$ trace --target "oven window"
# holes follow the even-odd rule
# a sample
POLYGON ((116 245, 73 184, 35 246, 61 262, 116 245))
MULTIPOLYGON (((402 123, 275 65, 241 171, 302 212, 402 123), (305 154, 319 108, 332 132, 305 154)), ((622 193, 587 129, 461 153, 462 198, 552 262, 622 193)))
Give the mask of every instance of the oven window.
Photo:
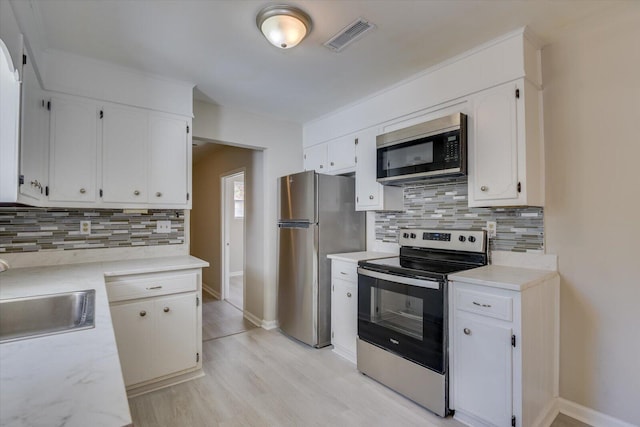
POLYGON ((417 166, 432 163, 433 161, 433 141, 430 141, 422 143, 402 146, 392 147, 382 152, 382 164, 383 170, 388 171, 405 167, 417 166))
POLYGON ((376 288, 371 293, 371 322, 381 327, 395 331, 421 341, 423 340, 423 300, 417 297, 391 291, 386 289, 376 288))

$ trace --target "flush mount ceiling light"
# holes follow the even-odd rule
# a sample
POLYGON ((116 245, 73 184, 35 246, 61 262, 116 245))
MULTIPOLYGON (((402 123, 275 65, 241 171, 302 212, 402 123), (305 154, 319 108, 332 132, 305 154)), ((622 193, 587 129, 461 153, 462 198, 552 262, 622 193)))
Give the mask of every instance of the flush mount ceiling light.
POLYGON ((292 48, 301 42, 311 30, 311 18, 303 11, 295 7, 287 5, 272 5, 264 8, 257 14, 256 23, 258 27, 268 41, 276 47, 284 49, 292 48))

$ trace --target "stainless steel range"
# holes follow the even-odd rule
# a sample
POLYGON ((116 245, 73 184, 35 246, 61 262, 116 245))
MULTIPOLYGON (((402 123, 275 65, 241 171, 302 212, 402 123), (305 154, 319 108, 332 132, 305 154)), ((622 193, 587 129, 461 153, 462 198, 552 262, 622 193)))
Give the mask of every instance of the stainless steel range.
POLYGON ((399 257, 360 262, 358 270, 358 329, 357 366, 360 371, 411 399, 440 416, 445 416, 450 412, 448 402, 448 303, 447 274, 487 265, 487 240, 485 231, 459 230, 401 229, 399 241, 401 245, 399 257))

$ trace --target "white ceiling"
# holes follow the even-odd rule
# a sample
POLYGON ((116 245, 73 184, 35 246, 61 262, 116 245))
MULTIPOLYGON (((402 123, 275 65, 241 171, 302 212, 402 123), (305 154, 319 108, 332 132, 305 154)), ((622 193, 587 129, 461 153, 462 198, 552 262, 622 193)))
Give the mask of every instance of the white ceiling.
POLYGON ((213 103, 302 123, 327 113, 404 79, 441 61, 526 24, 545 41, 550 42, 568 25, 600 12, 612 5, 611 1, 526 0, 292 0, 288 1, 311 14, 314 26, 310 36, 294 49, 280 50, 271 46, 262 36, 255 24, 256 13, 271 1, 263 0, 33 0, 40 10, 44 39, 48 48, 61 50, 196 84, 196 98, 213 103), (377 27, 340 53, 333 53, 321 44, 359 17, 372 21, 377 27))

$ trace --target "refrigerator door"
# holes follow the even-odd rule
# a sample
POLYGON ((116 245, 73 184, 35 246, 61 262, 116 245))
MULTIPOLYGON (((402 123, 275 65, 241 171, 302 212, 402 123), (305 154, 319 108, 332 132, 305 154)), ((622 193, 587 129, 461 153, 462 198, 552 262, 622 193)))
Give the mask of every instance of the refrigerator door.
POLYGON ((277 281, 278 289, 278 319, 281 330, 288 335, 311 346, 316 346, 318 342, 318 331, 317 327, 318 311, 318 255, 317 251, 318 233, 318 225, 297 223, 299 224, 279 224, 277 281))
POLYGON ((279 222, 289 222, 293 221, 314 223, 317 222, 317 195, 316 191, 317 185, 317 176, 314 170, 286 176, 279 178, 279 183, 278 187, 279 195, 278 218, 279 222))

